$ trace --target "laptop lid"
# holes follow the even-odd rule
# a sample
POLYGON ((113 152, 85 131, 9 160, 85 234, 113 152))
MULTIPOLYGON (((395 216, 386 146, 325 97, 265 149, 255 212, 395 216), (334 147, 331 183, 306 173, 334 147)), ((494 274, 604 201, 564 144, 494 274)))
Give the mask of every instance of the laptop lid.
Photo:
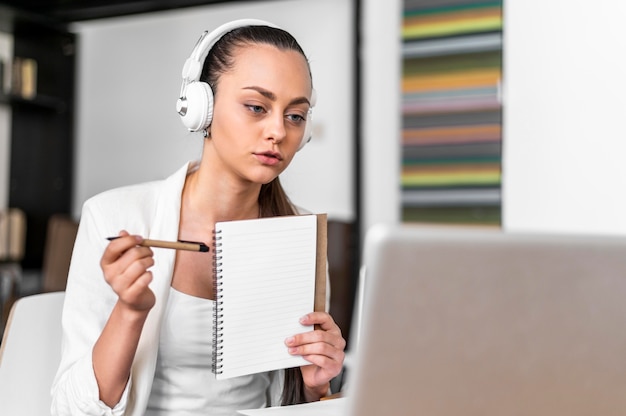
POLYGON ((506 415, 623 415, 626 410, 626 239, 611 237, 532 235, 510 234, 494 229, 402 225, 375 227, 368 232, 364 249, 365 279, 364 307, 355 369, 347 384, 350 415, 461 415, 465 416, 506 415))

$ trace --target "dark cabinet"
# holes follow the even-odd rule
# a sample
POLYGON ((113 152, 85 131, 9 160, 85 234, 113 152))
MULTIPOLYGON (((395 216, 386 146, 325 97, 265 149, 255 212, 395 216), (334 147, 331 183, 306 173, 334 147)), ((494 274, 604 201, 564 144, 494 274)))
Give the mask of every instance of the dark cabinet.
POLYGON ((41 268, 48 220, 53 214, 69 214, 71 209, 73 157, 73 119, 75 63, 75 35, 61 27, 25 20, 16 19, 13 25, 14 59, 26 59, 36 63, 35 94, 26 98, 18 91, 6 91, 0 98, 0 105, 8 105, 12 108, 9 201, 9 206, 23 209, 27 217, 26 253, 22 264, 24 268, 41 268))

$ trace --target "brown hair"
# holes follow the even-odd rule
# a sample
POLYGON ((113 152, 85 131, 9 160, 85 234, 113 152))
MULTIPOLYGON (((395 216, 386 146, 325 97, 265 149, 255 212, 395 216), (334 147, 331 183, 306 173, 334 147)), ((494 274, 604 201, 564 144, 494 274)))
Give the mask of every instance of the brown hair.
MULTIPOLYGON (((258 199, 260 216, 263 217, 269 217, 287 215, 295 215, 296 211, 287 196, 279 181, 279 177, 277 177, 269 183, 262 185, 258 199)), ((304 384, 300 368, 296 367, 285 370, 284 384, 281 404, 286 405, 302 403, 306 401, 304 395, 304 384)))
MULTIPOLYGON (((308 61, 301 47, 292 35, 281 29, 264 26, 247 26, 235 29, 221 37, 211 49, 205 61, 200 80, 208 83, 215 94, 219 86, 219 79, 222 74, 228 72, 235 64, 234 56, 235 49, 246 45, 263 44, 271 45, 283 50, 293 50, 298 52, 308 61)), ((258 198, 260 217, 268 217, 292 215, 298 214, 290 201, 281 185, 278 176, 270 182, 262 185, 258 198)), ((281 402, 282 405, 298 404, 306 401, 304 394, 304 384, 300 368, 296 367, 285 370, 284 385, 281 402)))

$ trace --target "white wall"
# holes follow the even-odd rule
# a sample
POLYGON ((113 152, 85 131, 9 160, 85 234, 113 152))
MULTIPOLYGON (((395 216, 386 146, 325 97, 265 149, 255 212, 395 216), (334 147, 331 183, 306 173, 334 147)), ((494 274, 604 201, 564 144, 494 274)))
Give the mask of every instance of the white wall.
POLYGON ((78 60, 76 154, 74 215, 78 216, 82 203, 89 197, 103 190, 122 185, 162 178, 173 172, 187 160, 199 158, 202 140, 199 134, 188 134, 175 112, 175 103, 180 90, 182 66, 202 31, 236 18, 253 17, 271 21, 289 31, 297 38, 310 60, 318 101, 313 113, 314 138, 297 156, 281 178, 288 193, 294 202, 316 212, 327 212, 330 218, 352 220, 354 216, 353 197, 353 95, 352 80, 353 12, 350 0, 285 0, 227 5, 214 5, 126 17, 76 23, 72 30, 79 34, 78 60))
POLYGON ((363 141, 362 175, 363 185, 362 206, 363 212, 362 229, 365 233, 375 223, 395 223, 400 221, 401 204, 400 195, 401 127, 401 34, 402 0, 363 0, 362 41, 362 117, 361 130, 363 141))
POLYGON ((592 2, 580 0, 526 0, 504 2, 504 37, 503 226, 508 231, 626 234, 626 78, 626 3, 622 0, 599 0, 592 2))
MULTIPOLYGON (((623 52, 626 38, 626 2, 619 0, 599 0, 593 4, 582 0, 526 0, 522 1, 504 0, 503 148, 503 227, 510 231, 625 234, 626 230, 626 96, 626 56, 623 52)), ((363 230, 378 222, 392 223, 400 220, 400 69, 401 0, 363 0, 363 123, 363 230)))
MULTIPOLYGON (((0 210, 6 209, 8 205, 10 178, 10 150, 11 126, 11 110, 9 106, 0 104, 0 210)), ((0 58, 4 63, 4 79, 0 79, 0 85, 4 86, 3 90, 7 92, 9 85, 9 78, 10 64, 13 53, 13 39, 12 35, 0 31, 0 58)))

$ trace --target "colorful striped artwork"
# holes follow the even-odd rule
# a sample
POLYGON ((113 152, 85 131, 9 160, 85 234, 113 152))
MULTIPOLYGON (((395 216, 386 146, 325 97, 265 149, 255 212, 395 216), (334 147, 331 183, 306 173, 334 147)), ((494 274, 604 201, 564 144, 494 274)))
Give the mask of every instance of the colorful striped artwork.
POLYGON ((431 7, 417 6, 412 9, 405 8, 402 32, 403 38, 407 40, 438 36, 447 36, 498 30, 502 29, 501 1, 475 2, 464 4, 431 7))
POLYGON ((487 205, 499 207, 499 189, 501 181, 501 151, 502 129, 500 90, 502 75, 502 1, 440 0, 404 0, 403 44, 402 115, 403 119, 402 142, 403 146, 401 184, 403 192, 403 208, 435 206, 440 202, 442 206, 460 205, 475 206, 487 205), (457 194, 463 196, 454 200, 457 194))

